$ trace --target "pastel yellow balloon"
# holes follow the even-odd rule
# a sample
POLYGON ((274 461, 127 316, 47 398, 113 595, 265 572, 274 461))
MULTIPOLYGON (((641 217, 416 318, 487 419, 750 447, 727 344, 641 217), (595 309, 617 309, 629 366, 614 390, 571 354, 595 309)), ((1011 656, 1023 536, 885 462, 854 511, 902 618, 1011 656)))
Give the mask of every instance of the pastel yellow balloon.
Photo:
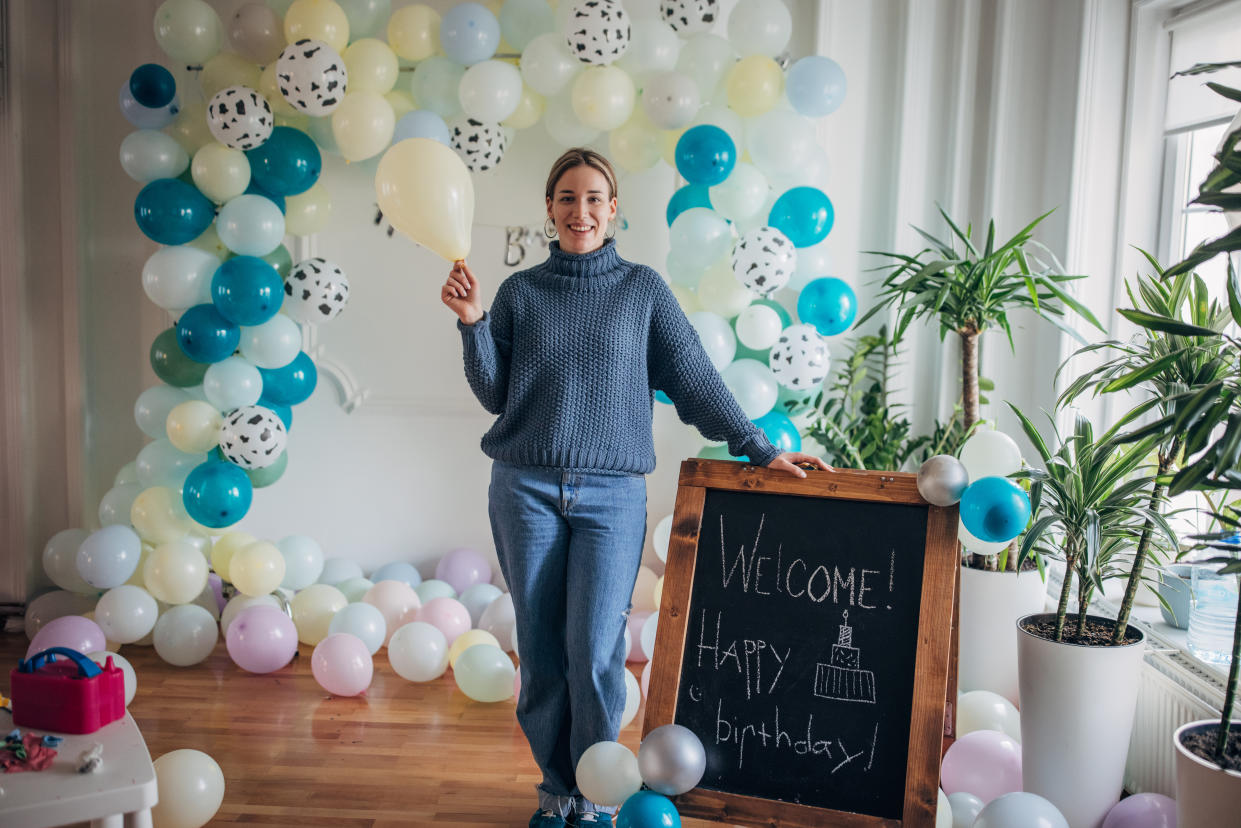
POLYGON ((333 0, 294 0, 285 13, 284 22, 284 31, 287 43, 291 44, 303 39, 311 39, 325 42, 339 53, 344 51, 349 41, 349 25, 347 16, 341 7, 333 0))
POLYGON ((234 554, 240 549, 256 541, 255 537, 247 533, 239 531, 231 531, 218 538, 212 548, 211 553, 211 568, 223 579, 231 582, 230 565, 234 554))
POLYGON ((290 602, 292 617, 301 642, 316 645, 328 636, 331 621, 337 612, 348 604, 347 598, 337 587, 315 583, 299 591, 290 602))
POLYGON ((701 309, 716 313, 729 320, 741 313, 755 298, 736 278, 727 257, 710 267, 703 275, 697 289, 697 298, 701 309))
POLYGON ((384 94, 384 98, 388 101, 393 110, 394 118, 398 121, 406 114, 416 109, 417 107, 412 95, 407 91, 393 89, 384 94))
POLYGON ((378 204, 385 217, 398 231, 449 261, 464 259, 469 253, 474 207, 474 193, 471 179, 465 164, 453 150, 433 139, 411 138, 400 142, 390 148, 379 162, 375 182, 378 204))
POLYGON ((311 235, 325 228, 330 217, 332 204, 330 195, 321 182, 316 182, 311 188, 300 194, 286 197, 286 207, 285 222, 286 232, 291 235, 311 235))
POLYGON ((676 168, 675 153, 676 147, 682 135, 687 131, 689 127, 685 127, 674 130, 664 130, 660 132, 661 140, 661 150, 663 159, 672 167, 676 168))
POLYGON ((191 157, 202 147, 216 141, 208 126, 205 103, 189 103, 184 105, 180 112, 164 130, 174 138, 191 157))
POLYGON ((631 116, 635 106, 636 94, 632 79, 626 72, 618 67, 608 65, 590 67, 580 72, 573 82, 571 97, 572 109, 583 125, 602 131, 610 130, 620 126, 631 116))
POLYGON ((217 445, 219 437, 219 430, 223 420, 221 413, 211 404, 200 400, 192 400, 178 405, 171 410, 166 420, 166 432, 171 443, 182 452, 191 453, 205 453, 217 445))
POLYGON ((491 633, 481 629, 472 629, 457 637, 449 649, 449 667, 455 667, 457 659, 466 649, 477 644, 490 644, 502 649, 497 638, 491 633))
POLYGON ((209 101, 218 92, 227 87, 239 85, 254 89, 259 89, 261 70, 256 64, 233 52, 221 52, 206 62, 199 76, 199 83, 205 99, 209 101))
POLYGON ((411 61, 419 61, 440 52, 439 32, 441 23, 441 15, 431 7, 421 4, 416 4, 403 7, 393 12, 389 19, 387 30, 387 42, 399 57, 411 61))
POLYGON ((219 238, 214 221, 201 235, 187 245, 211 254, 222 261, 231 257, 233 253, 219 238))
POLYGON ((156 599, 169 604, 185 604, 194 601, 206 588, 208 577, 208 565, 202 554, 191 544, 178 540, 156 546, 143 565, 145 588, 156 599))
POLYGON ((636 108, 633 115, 627 122, 609 133, 609 153, 613 161, 632 172, 646 170, 656 165, 661 158, 662 142, 660 132, 649 121, 640 108, 636 108))
POLYGON ((662 592, 664 584, 664 576, 662 575, 657 578, 654 590, 654 602, 656 610, 660 607, 662 596, 662 592))
POLYGON ((348 161, 360 161, 378 154, 390 145, 395 125, 394 110, 379 91, 350 91, 344 96, 339 105, 331 114, 331 123, 333 136, 342 156, 348 161))
POLYGON ((260 76, 258 90, 268 102, 274 117, 278 118, 282 116, 305 115, 290 104, 279 91, 276 69, 277 64, 274 60, 264 68, 260 76))
POLYGON ((141 546, 140 556, 138 564, 134 572, 126 582, 127 585, 137 586, 145 589, 145 564, 154 550, 154 546, 144 541, 141 546))
POLYGON ((376 38, 363 38, 349 45, 341 55, 347 67, 348 81, 348 92, 353 92, 369 90, 383 94, 393 89, 398 79, 399 68, 397 56, 388 44, 376 38))
POLYGON ((764 55, 751 55, 740 60, 729 70, 726 80, 726 93, 729 107, 743 117, 753 117, 768 111, 778 102, 784 87, 784 75, 778 64, 771 58, 764 55))
POLYGON ((271 593, 279 586, 285 575, 286 565, 279 548, 267 541, 257 541, 241 548, 234 553, 229 565, 231 583, 243 594, 254 597, 271 593))
POLYGON ((503 126, 519 130, 528 128, 534 125, 542 116, 546 106, 544 97, 523 83, 522 95, 514 112, 501 122, 503 126))
POLYGON ((670 288, 674 296, 677 300, 683 312, 687 315, 702 309, 699 305, 696 296, 694 292, 688 288, 680 285, 671 285, 670 288))
POLYGON ((248 158, 242 151, 230 148, 220 143, 213 143, 203 147, 194 155, 191 167, 191 174, 195 185, 204 195, 217 204, 221 204, 245 192, 251 178, 251 169, 248 158))
POLYGON ((196 525, 187 516, 177 494, 165 487, 151 487, 140 493, 135 499, 131 508, 131 523, 141 538, 153 544, 166 543, 180 538, 196 525))

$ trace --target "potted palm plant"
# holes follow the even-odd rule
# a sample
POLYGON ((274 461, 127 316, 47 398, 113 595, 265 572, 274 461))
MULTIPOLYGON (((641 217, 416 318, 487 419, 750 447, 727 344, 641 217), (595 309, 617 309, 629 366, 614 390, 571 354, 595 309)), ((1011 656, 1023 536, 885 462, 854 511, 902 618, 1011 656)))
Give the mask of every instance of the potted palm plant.
POLYGON ((1115 427, 1097 438, 1088 419, 1078 415, 1072 433, 1063 439, 1051 424, 1057 446, 1053 452, 1040 430, 1018 408, 1011 406, 1044 467, 1024 469, 1013 476, 1031 480, 1032 524, 1020 542, 1019 561, 1037 552, 1066 563, 1056 612, 1028 615, 1017 622, 1020 696, 1022 705, 1023 789, 1051 800, 1072 826, 1098 826, 1120 797, 1137 696, 1144 644, 1143 632, 1128 624, 1119 645, 1113 641, 1113 622, 1089 612, 1092 601, 1108 578, 1125 577, 1128 558, 1121 554, 1133 546, 1149 520, 1156 528, 1152 545, 1175 546, 1175 538, 1163 518, 1153 511, 1148 495, 1154 478, 1145 461, 1157 442, 1155 436, 1129 443, 1117 442, 1115 427), (1077 608, 1070 618, 1070 598, 1076 594, 1077 608))

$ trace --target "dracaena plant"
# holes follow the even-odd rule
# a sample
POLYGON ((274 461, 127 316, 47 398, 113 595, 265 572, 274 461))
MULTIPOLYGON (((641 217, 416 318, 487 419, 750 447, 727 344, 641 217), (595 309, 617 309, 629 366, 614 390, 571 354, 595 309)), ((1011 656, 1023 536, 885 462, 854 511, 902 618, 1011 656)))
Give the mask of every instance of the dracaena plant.
MULTIPOLYGON (((1222 512, 1215 512, 1211 515, 1220 527, 1219 531, 1192 536, 1202 547, 1225 553, 1209 559, 1205 563, 1220 565, 1219 574, 1230 575, 1241 578, 1241 511, 1234 505, 1230 505, 1222 512)), ((1225 696, 1212 757, 1219 765, 1224 763, 1232 712, 1235 703, 1241 659, 1241 590, 1239 590, 1234 626, 1229 674, 1225 687, 1225 696)))
POLYGON ((1010 404, 1045 468, 1026 468, 1011 477, 1033 481, 1031 488, 1032 523, 1019 545, 1019 562, 1036 552, 1065 561, 1065 572, 1057 606, 1053 640, 1063 641, 1069 601, 1076 580, 1078 607, 1074 636, 1080 640, 1085 635, 1088 610, 1096 591, 1102 589, 1104 580, 1125 575, 1125 564, 1119 554, 1132 547, 1147 520, 1152 522, 1158 532, 1153 546, 1157 549, 1175 548, 1175 534, 1160 512, 1151 508, 1149 497, 1154 474, 1146 459, 1156 444, 1153 436, 1127 444, 1116 442, 1114 428, 1096 438, 1090 420, 1078 414, 1072 433, 1062 438, 1052 422, 1055 450, 1031 420, 1010 404))
MULTIPOLYGON (((1108 340, 1079 350, 1075 356, 1095 351, 1110 355, 1106 362, 1076 378, 1062 393, 1058 405, 1066 407, 1088 391, 1095 394, 1134 390, 1146 391, 1145 398, 1121 417, 1116 429, 1121 430, 1153 411, 1163 425, 1135 428, 1119 437, 1121 441, 1151 437, 1155 442, 1157 465, 1147 504, 1150 513, 1142 528, 1113 633, 1114 643, 1122 642, 1138 588, 1142 582, 1155 524, 1153 515, 1162 511, 1168 479, 1186 443, 1195 446, 1227 417, 1228 412, 1223 397, 1204 408, 1193 404, 1200 395, 1189 390, 1206 389, 1205 401, 1222 388, 1235 371, 1234 361, 1222 337, 1182 334, 1143 327, 1131 341, 1108 340)), ((1180 320, 1190 325, 1221 332, 1231 320, 1228 309, 1210 299, 1205 282, 1195 274, 1186 273, 1164 280, 1164 271, 1153 257, 1144 253, 1158 277, 1141 277, 1125 285, 1133 307, 1119 311, 1133 322, 1152 317, 1180 320)))

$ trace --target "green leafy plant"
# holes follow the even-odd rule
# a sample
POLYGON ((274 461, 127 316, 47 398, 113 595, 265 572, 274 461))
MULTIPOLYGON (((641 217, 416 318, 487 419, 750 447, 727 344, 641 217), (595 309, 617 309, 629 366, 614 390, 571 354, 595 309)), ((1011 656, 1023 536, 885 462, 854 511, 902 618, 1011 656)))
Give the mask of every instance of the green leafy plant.
MULTIPOLYGON (((1169 473, 1173 471, 1185 444, 1196 445, 1228 416, 1221 399, 1205 407, 1193 405, 1199 394, 1186 394, 1191 389, 1220 389, 1236 368, 1223 340, 1219 336, 1184 335, 1143 327, 1137 337, 1127 342, 1108 340, 1079 350, 1075 356, 1101 351, 1112 355, 1103 364, 1077 377, 1062 393, 1058 405, 1067 406, 1088 391, 1098 394, 1140 389, 1147 392, 1145 399, 1121 417, 1116 429, 1122 429, 1154 410, 1169 427, 1140 427, 1118 437, 1121 441, 1154 437, 1157 466, 1147 506, 1152 514, 1161 512, 1169 473)), ((1125 285, 1133 308, 1119 311, 1134 322, 1150 317, 1182 320, 1188 325, 1222 331, 1230 321, 1229 310, 1210 300, 1206 284, 1196 274, 1186 273, 1164 280, 1164 271, 1151 255, 1143 252, 1159 278, 1143 277, 1125 285)), ((1155 523, 1149 515, 1142 528, 1113 632, 1113 642, 1121 643, 1144 572, 1155 523)))
MULTIPOLYGON (((931 434, 915 435, 910 421, 901 414, 902 406, 892 400, 892 376, 900 355, 899 340, 890 337, 886 324, 874 335, 859 336, 853 343, 852 351, 842 364, 830 389, 815 396, 807 435, 824 446, 825 460, 834 465, 875 470, 898 470, 908 465, 918 464, 935 453, 955 453, 966 434, 959 406, 947 422, 936 421, 931 434)), ((790 410, 797 404, 788 403, 790 410)))
POLYGON ((963 426, 970 429, 979 418, 980 390, 978 360, 980 335, 992 327, 1002 328, 1014 348, 1009 313, 1024 308, 1049 321, 1085 344, 1080 335, 1064 319, 1072 311, 1103 331, 1096 318, 1063 288, 1064 284, 1085 276, 1067 275, 1048 249, 1033 239, 1033 231, 1050 213, 1044 213, 1006 241, 997 244, 994 222, 990 222, 982 248, 975 245, 971 226, 961 229, 940 207, 939 211, 952 233, 942 240, 917 227, 913 228, 929 243, 915 255, 870 251, 896 262, 884 280, 876 303, 858 324, 884 309, 894 307, 899 311, 894 337, 898 341, 914 319, 937 319, 941 341, 951 331, 960 337, 963 417, 963 426))
POLYGON ((1158 530, 1157 546, 1175 548, 1175 534, 1158 508, 1152 508, 1149 493, 1154 478, 1144 464, 1157 443, 1155 436, 1127 444, 1115 441, 1115 427, 1096 439, 1090 420, 1078 414, 1072 434, 1063 438, 1051 423, 1057 447, 1053 452, 1044 436, 1020 410, 1009 403, 1046 468, 1026 468, 1011 476, 1033 481, 1030 492, 1033 522, 1023 537, 1019 550, 1019 563, 1035 552, 1066 561, 1065 573, 1056 612, 1054 641, 1063 641, 1069 601, 1076 577, 1078 610, 1074 636, 1080 641, 1085 634, 1088 610, 1096 590, 1102 590, 1104 581, 1126 574, 1120 553, 1129 548, 1149 520, 1158 530))

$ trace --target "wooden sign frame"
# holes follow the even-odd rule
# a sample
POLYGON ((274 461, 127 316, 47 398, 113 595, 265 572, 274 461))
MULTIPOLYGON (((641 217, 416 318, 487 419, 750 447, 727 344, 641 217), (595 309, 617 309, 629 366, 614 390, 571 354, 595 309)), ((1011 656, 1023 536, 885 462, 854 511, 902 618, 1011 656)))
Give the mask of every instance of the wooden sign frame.
POLYGON ((927 503, 918 493, 915 474, 838 469, 830 472, 811 470, 805 479, 737 462, 693 458, 682 462, 658 621, 657 636, 642 736, 675 720, 702 518, 708 489, 926 506, 928 513, 904 799, 900 820, 711 790, 695 789, 674 798, 681 815, 745 826, 884 826, 888 828, 931 828, 935 825, 948 677, 954 654, 951 640, 959 556, 957 541, 957 507, 937 507, 927 503))

